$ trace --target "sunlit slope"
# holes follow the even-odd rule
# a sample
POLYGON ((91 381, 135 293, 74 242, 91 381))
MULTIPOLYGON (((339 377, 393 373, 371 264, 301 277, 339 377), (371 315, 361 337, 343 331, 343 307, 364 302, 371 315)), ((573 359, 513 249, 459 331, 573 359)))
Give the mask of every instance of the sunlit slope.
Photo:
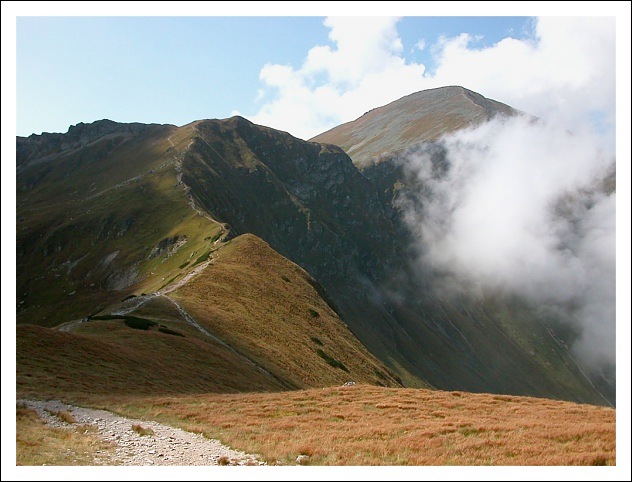
POLYGON ((221 226, 193 210, 179 177, 178 163, 190 140, 188 131, 170 126, 123 124, 102 121, 93 124, 76 126, 67 134, 47 134, 18 139, 17 208, 17 322, 51 326, 98 312, 112 302, 120 300, 129 294, 154 291, 174 277, 182 276, 195 256, 209 249, 222 233, 221 226))
POLYGON ((458 86, 451 86, 426 90, 412 94, 386 105, 373 109, 354 121, 343 124, 314 137, 312 141, 334 144, 343 148, 358 167, 363 167, 378 160, 381 153, 401 150, 421 142, 436 141, 446 133, 480 124, 497 115, 515 115, 518 111, 504 104, 484 97, 477 93, 458 86))
POLYGON ((235 448, 260 454, 270 463, 295 464, 298 455, 307 455, 306 463, 310 465, 401 465, 410 466, 433 465, 518 465, 616 465, 616 411, 610 408, 537 398, 418 389, 402 389, 357 385, 353 387, 336 387, 268 394, 208 395, 161 398, 131 398, 111 403, 101 400, 101 405, 129 415, 160 420, 217 438, 235 448))
POLYGON ((400 385, 383 365, 371 355, 340 319, 335 311, 321 295, 324 291, 309 274, 274 251, 267 243, 252 235, 244 235, 234 239, 218 252, 217 258, 203 273, 171 294, 198 323, 280 379, 289 382, 296 387, 339 385, 351 381, 390 386, 400 385))

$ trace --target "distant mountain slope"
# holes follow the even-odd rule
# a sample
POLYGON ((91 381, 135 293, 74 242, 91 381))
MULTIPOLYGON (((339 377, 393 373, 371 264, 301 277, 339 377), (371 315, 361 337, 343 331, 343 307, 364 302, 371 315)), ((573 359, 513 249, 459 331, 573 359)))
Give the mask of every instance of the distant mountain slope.
MULTIPOLYGON (((151 316, 142 314, 153 304, 134 305, 143 295, 164 294, 178 300, 200 325, 268 370, 285 387, 341 382, 349 373, 370 383, 395 383, 387 370, 377 367, 335 322, 338 316, 367 349, 408 386, 542 396, 594 403, 608 403, 573 360, 553 320, 543 320, 516 300, 451 300, 438 297, 410 270, 410 233, 379 182, 360 172, 340 147, 297 139, 287 134, 234 117, 226 120, 201 120, 182 127, 125 125, 101 121, 67 133, 18 138, 18 322, 50 326, 132 309, 126 313, 157 320, 166 315, 153 311, 151 316), (259 270, 273 258, 274 251, 308 271, 319 299, 305 300, 305 283, 291 283, 259 270), (213 275, 214 264, 233 248, 235 257, 213 275), (306 308, 311 325, 293 333, 306 308), (248 232, 264 240, 269 247, 247 236, 248 232), (269 334, 262 327, 279 323, 269 334), (199 269, 205 274, 189 279, 199 269)), ((449 88, 461 101, 463 88, 449 88)), ((448 101, 447 111, 461 112, 448 101)), ((97 325, 79 323, 81 330, 97 325)), ((477 103, 476 112, 488 111, 477 103)), ((252 371, 244 365, 245 376, 252 371)))
POLYGON ((497 115, 514 115, 519 112, 504 104, 484 97, 479 94, 459 86, 451 86, 421 91, 404 97, 387 105, 373 109, 354 121, 343 124, 314 137, 311 141, 328 143, 341 146, 357 166, 362 168, 378 158, 382 153, 401 150, 417 143, 437 140, 446 133, 484 122, 497 115))

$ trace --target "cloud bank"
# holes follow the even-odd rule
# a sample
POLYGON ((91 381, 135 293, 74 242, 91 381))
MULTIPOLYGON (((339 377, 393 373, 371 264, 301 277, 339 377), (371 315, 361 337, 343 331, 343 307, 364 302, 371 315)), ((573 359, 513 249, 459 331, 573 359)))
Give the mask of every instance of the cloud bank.
POLYGON ((436 274, 435 287, 441 292, 463 292, 480 296, 501 294, 518 296, 572 324, 581 336, 573 348, 587 366, 598 367, 615 362, 615 194, 604 188, 604 181, 614 170, 614 157, 601 149, 594 136, 572 133, 551 122, 538 121, 525 117, 497 119, 471 130, 460 131, 444 138, 441 144, 445 154, 439 161, 425 149, 413 150, 402 158, 410 185, 417 186, 401 202, 407 221, 417 240, 420 266, 425 274, 432 272, 436 274))
POLYGON ((431 73, 424 64, 407 61, 397 27, 398 18, 381 17, 345 18, 326 18, 324 24, 329 30, 330 45, 312 47, 299 68, 271 63, 261 69, 260 110, 249 117, 254 122, 288 131, 301 138, 310 138, 341 123, 353 120, 372 108, 388 103, 416 91, 448 85, 460 85, 534 115, 559 121, 575 130, 579 123, 598 124, 612 142, 615 107, 615 19, 606 17, 536 18, 533 38, 521 40, 509 37, 487 48, 474 48, 474 40, 467 32, 456 37, 436 39, 433 44, 419 31, 417 47, 433 51, 434 63, 431 73))
POLYGON ((548 17, 534 19, 533 34, 527 39, 506 38, 483 49, 469 33, 432 40, 420 30, 417 43, 405 48, 432 52, 433 66, 405 60, 405 49, 397 30, 398 18, 375 17, 371 18, 327 18, 323 24, 329 29, 330 45, 316 46, 308 52, 300 68, 270 63, 261 70, 260 110, 249 119, 307 139, 340 124, 357 118, 367 111, 417 91, 449 85, 460 85, 542 119, 534 123, 522 118, 495 122, 445 138, 448 167, 433 167, 429 156, 418 152, 409 156, 409 174, 425 187, 405 206, 408 223, 417 236, 421 265, 441 274, 442 286, 482 294, 490 292, 517 294, 572 324, 581 335, 572 348, 592 368, 615 363, 615 196, 595 191, 591 183, 613 165, 615 109, 615 17, 548 17))

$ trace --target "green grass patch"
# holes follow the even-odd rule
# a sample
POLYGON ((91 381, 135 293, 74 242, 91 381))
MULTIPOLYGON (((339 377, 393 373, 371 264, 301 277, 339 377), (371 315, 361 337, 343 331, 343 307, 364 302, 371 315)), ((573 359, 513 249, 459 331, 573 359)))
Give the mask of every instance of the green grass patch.
POLYGON ((311 316, 314 318, 320 317, 320 316, 319 312, 311 308, 308 309, 308 310, 311 316))
POLYGON ((125 319, 123 320, 126 325, 132 329, 147 330, 151 327, 157 325, 157 323, 153 321, 145 319, 139 318, 134 318, 130 319, 125 319))
POLYGON ((315 337, 311 337, 311 341, 317 344, 318 345, 323 346, 323 342, 319 339, 315 337))
POLYGON ((342 369, 343 371, 348 372, 349 372, 348 368, 341 362, 333 358, 320 349, 317 349, 317 354, 322 358, 330 365, 336 368, 342 369))
POLYGON ((179 266, 179 269, 182 269, 189 265, 189 263, 191 262, 187 261, 185 262, 179 266))

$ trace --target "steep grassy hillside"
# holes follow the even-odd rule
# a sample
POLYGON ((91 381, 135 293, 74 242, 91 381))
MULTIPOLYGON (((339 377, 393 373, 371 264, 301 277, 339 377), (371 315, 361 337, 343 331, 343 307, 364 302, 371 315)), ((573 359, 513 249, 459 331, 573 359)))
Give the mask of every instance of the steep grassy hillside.
MULTIPOLYGON (((399 379, 408 387, 430 387, 553 397, 591 403, 608 403, 571 357, 553 319, 544 323, 531 311, 512 300, 491 300, 485 304, 433 295, 428 281, 410 274, 410 234, 392 202, 398 173, 392 172, 385 185, 361 173, 340 147, 304 141, 236 117, 225 120, 203 120, 181 127, 100 122, 73 127, 68 133, 18 138, 17 261, 17 323, 50 327, 62 325, 71 332, 51 335, 51 344, 69 345, 78 344, 86 357, 90 342, 115 343, 94 348, 106 362, 103 380, 113 380, 124 365, 140 366, 156 345, 168 340, 173 350, 189 352, 202 342, 200 354, 222 360, 215 368, 237 370, 242 380, 208 381, 213 370, 201 370, 189 380, 178 380, 189 359, 164 347, 155 351, 174 361, 164 380, 136 371, 135 376, 146 380, 147 390, 219 391, 243 390, 249 380, 256 391, 338 384, 350 378, 367 383, 393 385, 399 379), (147 319, 158 324, 142 332, 126 326, 124 316, 147 319), (278 260, 275 251, 304 269, 311 278, 278 260), (370 358, 351 333, 387 368, 370 358), (185 336, 160 332, 160 324, 185 336), (189 316, 201 327, 191 331, 189 316), (178 301, 179 310, 165 296, 178 301)), ((22 387, 33 388, 52 373, 62 373, 66 359, 45 360, 57 352, 42 345, 43 328, 25 327, 22 331, 22 387)), ((495 105, 458 88, 449 88, 445 112, 492 111, 495 105)), ((132 390, 127 379, 112 384, 121 392, 132 390)), ((606 380, 601 387, 612 388, 607 397, 614 401, 613 383, 606 380)), ((95 372, 90 383, 104 383, 95 372)), ((203 357, 189 360, 195 368, 203 357)), ((79 369, 83 361, 77 361, 71 371, 79 369)))
POLYGON ((307 273, 272 250, 266 243, 250 234, 232 240, 214 252, 213 262, 180 288, 170 294, 161 296, 147 295, 128 299, 81 323, 62 325, 59 330, 25 324, 17 327, 17 391, 20 396, 84 397, 90 394, 158 394, 265 391, 336 385, 350 380, 396 387, 397 382, 384 365, 374 358, 348 330, 320 294, 322 290, 307 273))
POLYGON ((397 382, 383 364, 369 354, 366 349, 345 326, 334 310, 322 296, 323 290, 304 270, 280 256, 263 241, 252 235, 243 235, 233 240, 219 252, 217 260, 200 276, 178 289, 172 295, 198 323, 282 380, 289 382, 295 387, 340 385, 350 380, 378 385, 397 386, 397 382))

